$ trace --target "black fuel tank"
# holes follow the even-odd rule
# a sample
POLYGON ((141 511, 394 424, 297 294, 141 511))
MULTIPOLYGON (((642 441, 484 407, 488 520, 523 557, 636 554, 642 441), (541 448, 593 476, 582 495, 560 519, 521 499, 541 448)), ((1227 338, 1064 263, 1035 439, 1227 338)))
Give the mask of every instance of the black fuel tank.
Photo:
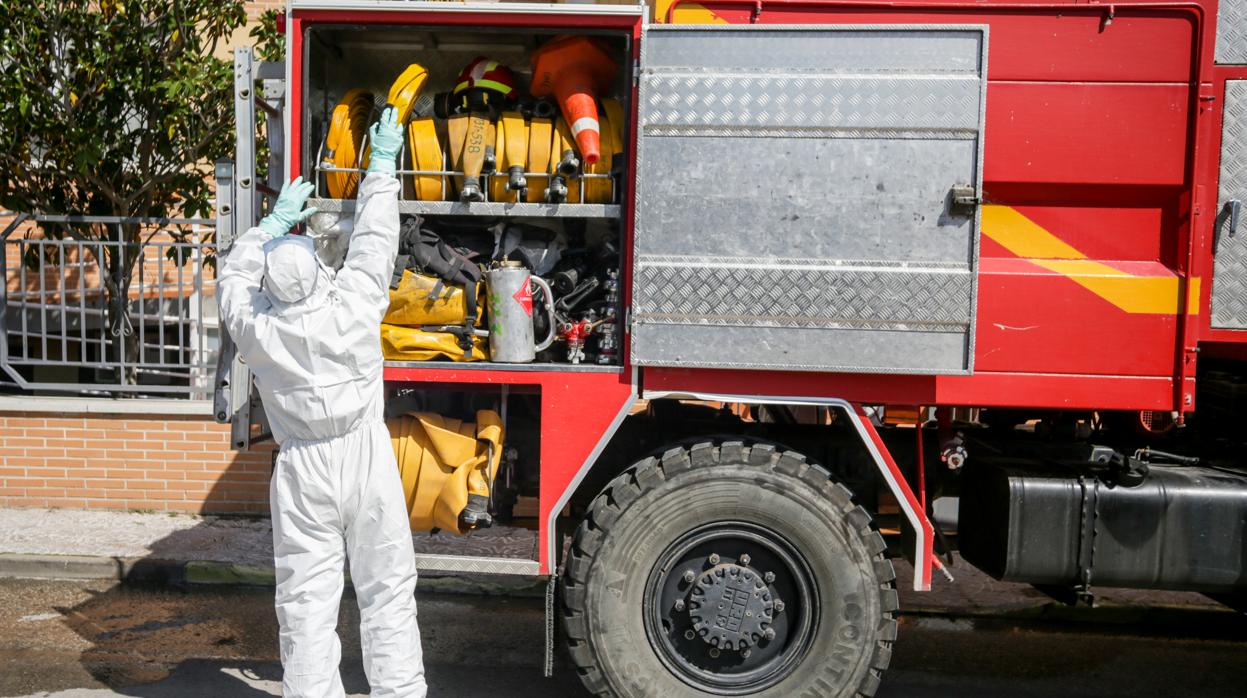
POLYGON ((1247 475, 1225 470, 1191 466, 1152 466, 1146 480, 1136 487, 1113 486, 1084 465, 1056 465, 1031 461, 974 459, 964 470, 958 527, 961 556, 996 579, 1036 584, 1129 587, 1227 593, 1247 589, 1247 475))

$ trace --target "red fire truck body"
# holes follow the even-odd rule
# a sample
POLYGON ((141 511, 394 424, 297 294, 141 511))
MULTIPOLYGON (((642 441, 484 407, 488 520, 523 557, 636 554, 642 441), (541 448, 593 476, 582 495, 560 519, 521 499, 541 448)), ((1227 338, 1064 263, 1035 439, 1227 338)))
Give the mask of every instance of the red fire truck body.
MULTIPOLYGON (((1088 441, 1087 433, 1059 436, 1072 419, 1099 429, 1109 415, 1148 425, 1134 443, 1140 447, 1188 430, 1186 419, 1202 427, 1204 364, 1238 376, 1216 385, 1247 386, 1247 264, 1235 261, 1247 231, 1236 230, 1239 198, 1247 192, 1247 2, 1044 3, 835 0, 726 0, 661 2, 658 6, 421 3, 392 1, 315 2, 294 0, 286 17, 287 176, 308 175, 321 133, 312 131, 308 91, 316 59, 310 38, 321 27, 397 30, 606 33, 623 41, 629 89, 625 185, 618 201, 623 315, 621 365, 579 371, 548 363, 533 365, 388 362, 385 377, 391 388, 539 395, 539 575, 565 574, 571 617, 608 622, 576 596, 598 558, 584 556, 598 524, 588 525, 565 554, 560 517, 623 518, 630 498, 647 496, 645 452, 630 452, 621 428, 649 403, 753 405, 746 444, 786 440, 767 429, 766 408, 821 408, 858 441, 885 494, 896 501, 915 568, 913 588, 928 589, 939 562, 929 500, 931 482, 961 460, 959 432, 991 423, 987 416, 1009 413, 1062 445, 1088 441), (802 31, 960 33, 981 37, 981 62, 966 69, 983 82, 980 125, 959 130, 981 158, 964 183, 971 223, 969 309, 963 364, 927 365, 912 356, 935 331, 909 324, 865 352, 883 356, 892 345, 903 358, 844 357, 853 344, 836 345, 822 370, 805 359, 783 364, 800 333, 769 336, 737 356, 722 345, 754 343, 750 334, 680 334, 680 356, 667 353, 646 311, 648 270, 663 234, 656 210, 676 221, 645 159, 670 143, 682 148, 678 127, 667 126, 645 92, 664 77, 663 57, 678 52, 680 26, 728 37, 775 36, 774 49, 810 38, 802 31), (919 424, 936 415, 923 446, 922 429, 883 427, 904 406, 921 406, 919 424), (630 471, 606 463, 606 452, 623 453, 630 471), (982 424, 953 425, 968 414, 973 407, 982 424), (604 490, 606 501, 577 508, 604 490)), ((619 656, 575 619, 567 625, 574 657, 597 692, 643 696, 664 684, 630 681, 619 656)), ((799 679, 800 667, 776 679, 718 681, 715 667, 692 661, 671 671, 692 691, 750 696, 799 679)), ((851 212, 862 195, 851 182, 830 176, 795 180, 802 211, 822 200, 851 212)), ((873 691, 861 673, 857 679, 793 684, 811 696, 873 691)), ((900 285, 887 302, 925 308, 942 289, 900 285)), ((908 233, 867 223, 857 235, 885 247, 908 233)), ((748 220, 747 205, 736 214, 740 236, 771 235, 771 220, 748 220)), ((740 160, 715 163, 724 170, 779 171, 742 150, 740 160)), ((731 432, 709 439, 716 460, 737 452, 731 432)), ((725 201, 688 199, 687 206, 709 219, 725 201)), ((656 462, 669 484, 678 470, 664 461, 681 442, 673 438, 656 462)), ((840 163, 861 172, 874 193, 873 160, 840 163)), ((1186 587, 1241 595, 1246 576, 1235 587, 1191 583, 1186 587)), ((1211 398, 1232 415, 1242 405, 1220 391, 1211 398)), ((680 434, 680 418, 644 427, 680 434)), ((892 216, 881 176, 876 210, 892 216)), ((761 652, 759 641, 743 635, 735 650, 761 652)), ((1137 585, 1184 587, 1160 574, 1137 585)), ((864 665, 881 671, 878 652, 863 650, 864 665)), ((734 289, 703 286, 692 295, 732 294, 734 289)), ((1244 494, 1237 481, 1227 486, 1242 513, 1244 494)), ((1052 584, 1045 574, 1011 574, 1012 578, 1052 584)), ((1243 569, 1241 539, 1232 566, 1243 569)), ((737 559, 728 575, 751 569, 737 559)), ((879 85, 897 77, 868 73, 879 85)), ((688 326, 714 325, 710 314, 688 326)), ((967 446, 970 461, 986 453, 967 446)), ((825 608, 808 601, 813 618, 825 608)), ((851 34, 834 34, 829 47, 851 34)))

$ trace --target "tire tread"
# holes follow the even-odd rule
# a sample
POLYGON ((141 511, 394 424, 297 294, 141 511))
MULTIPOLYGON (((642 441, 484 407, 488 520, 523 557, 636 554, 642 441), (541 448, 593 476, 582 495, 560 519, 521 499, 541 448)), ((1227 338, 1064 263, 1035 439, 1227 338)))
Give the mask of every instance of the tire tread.
POLYGON ((803 454, 767 443, 705 440, 669 449, 657 457, 645 458, 626 469, 610 482, 588 507, 587 516, 576 531, 564 569, 562 615, 567 633, 569 654, 585 687, 596 696, 614 696, 608 682, 598 666, 588 635, 586 587, 588 572, 611 527, 630 504, 682 471, 728 463, 767 468, 777 473, 799 479, 821 493, 843 515, 846 526, 857 536, 864 549, 873 557, 872 569, 878 583, 879 605, 882 611, 869 668, 855 692, 863 698, 872 698, 880 685, 882 675, 891 661, 893 641, 897 638, 899 597, 895 588, 896 573, 893 564, 884 555, 886 544, 865 509, 854 503, 852 493, 821 466, 808 462, 803 454))

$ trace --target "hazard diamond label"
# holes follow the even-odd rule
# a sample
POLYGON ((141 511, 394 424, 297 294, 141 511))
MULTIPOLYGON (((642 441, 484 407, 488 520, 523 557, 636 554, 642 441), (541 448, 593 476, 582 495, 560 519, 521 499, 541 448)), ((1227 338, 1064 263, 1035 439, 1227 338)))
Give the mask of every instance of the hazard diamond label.
POLYGON ((533 312, 533 304, 530 284, 524 283, 513 296, 529 317, 531 317, 533 312))

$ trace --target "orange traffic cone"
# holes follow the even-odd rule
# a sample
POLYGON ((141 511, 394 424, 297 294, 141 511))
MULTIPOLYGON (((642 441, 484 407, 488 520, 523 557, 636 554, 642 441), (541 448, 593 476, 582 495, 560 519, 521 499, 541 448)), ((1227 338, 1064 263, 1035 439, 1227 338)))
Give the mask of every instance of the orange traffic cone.
POLYGON ((609 48, 601 42, 587 37, 559 36, 541 47, 532 55, 533 73, 531 92, 534 97, 543 97, 554 94, 570 127, 585 166, 596 163, 600 157, 600 127, 595 97, 612 85, 617 68, 616 62, 610 55, 609 48))

